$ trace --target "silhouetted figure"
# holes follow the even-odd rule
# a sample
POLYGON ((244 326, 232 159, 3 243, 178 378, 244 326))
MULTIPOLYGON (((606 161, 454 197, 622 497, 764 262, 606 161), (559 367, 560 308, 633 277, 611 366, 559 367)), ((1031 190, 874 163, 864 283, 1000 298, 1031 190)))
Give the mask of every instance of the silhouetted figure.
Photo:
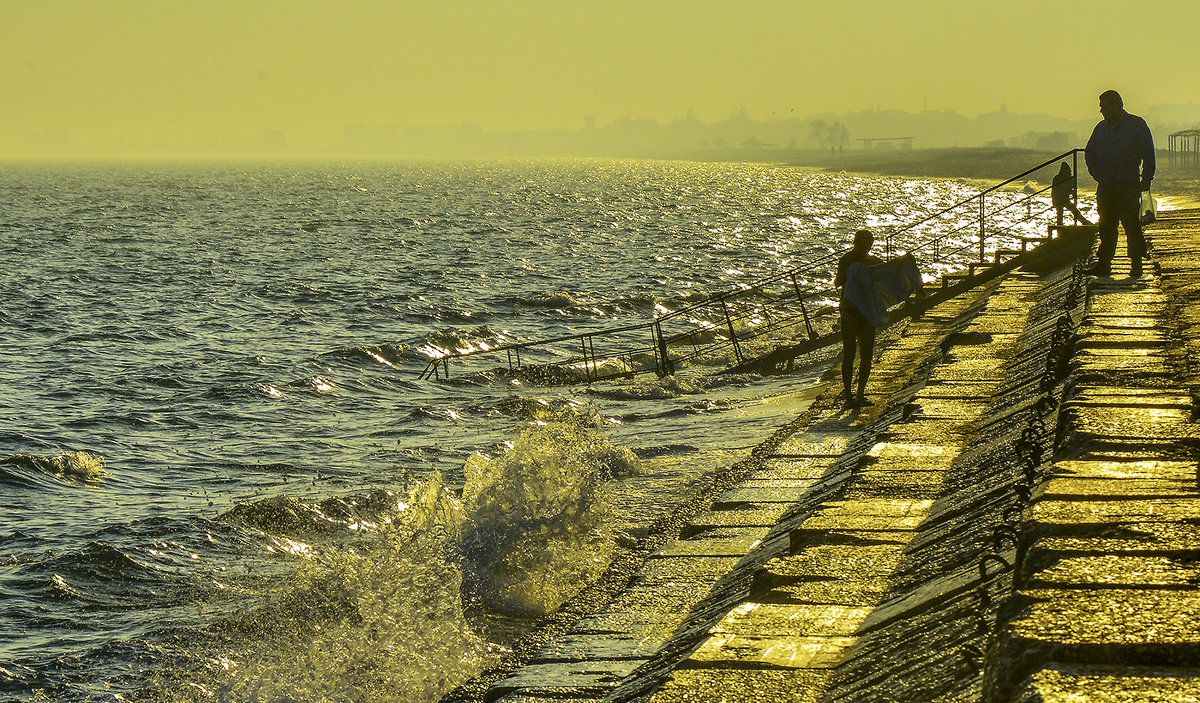
POLYGON ((854 264, 875 265, 885 263, 880 259, 871 255, 869 251, 874 241, 873 233, 868 229, 860 229, 855 233, 853 247, 839 259, 834 285, 842 290, 839 305, 843 353, 842 362, 843 398, 849 407, 862 407, 872 404, 865 397, 865 390, 873 359, 876 331, 857 307, 845 298, 845 286, 848 268, 854 264), (852 392, 852 384, 856 349, 860 357, 860 364, 856 396, 852 392))
POLYGON ((1095 128, 1085 148, 1085 158, 1089 173, 1097 183, 1096 197, 1099 220, 1099 235, 1098 262, 1088 273, 1099 276, 1111 276, 1111 262, 1116 249, 1118 223, 1125 230, 1128 255, 1132 261, 1131 276, 1136 277, 1142 275, 1142 259, 1145 254, 1145 244, 1139 215, 1140 193, 1149 190, 1155 171, 1155 156, 1152 135, 1144 119, 1124 111, 1122 98, 1116 91, 1110 90, 1099 95, 1100 111, 1104 118, 1095 128))
POLYGON ((1052 201, 1057 213, 1057 225, 1062 226, 1064 209, 1071 212, 1077 223, 1086 224, 1091 224, 1080 212, 1073 198, 1073 174, 1069 165, 1064 161, 1060 167, 1060 171, 1054 178, 1052 182, 1052 201))

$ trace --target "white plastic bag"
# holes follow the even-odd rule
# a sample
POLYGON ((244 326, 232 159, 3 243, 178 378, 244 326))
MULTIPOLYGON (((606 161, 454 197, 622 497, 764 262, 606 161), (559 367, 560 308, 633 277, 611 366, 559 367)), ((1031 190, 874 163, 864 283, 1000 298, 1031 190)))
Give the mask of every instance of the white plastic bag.
POLYGON ((1141 193, 1139 210, 1140 216, 1140 220, 1143 225, 1149 224, 1155 221, 1157 212, 1157 205, 1155 200, 1149 191, 1144 191, 1141 193))

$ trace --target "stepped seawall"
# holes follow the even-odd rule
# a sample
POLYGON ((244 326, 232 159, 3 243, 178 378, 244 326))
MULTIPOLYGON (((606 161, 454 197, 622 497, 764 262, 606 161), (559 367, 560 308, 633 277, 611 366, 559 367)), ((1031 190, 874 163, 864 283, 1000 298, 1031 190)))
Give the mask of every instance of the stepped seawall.
POLYGON ((1153 252, 1145 277, 1129 278, 1127 260, 1117 259, 1113 278, 1087 277, 1089 246, 1065 247, 960 293, 912 320, 879 353, 867 393, 877 404, 866 409, 844 409, 831 388, 755 458, 753 466, 646 557, 608 601, 545 643, 528 661, 479 691, 482 699, 508 701, 978 701, 982 702, 1200 700, 1200 496, 1197 480, 1199 426, 1195 420, 1200 348, 1200 209, 1165 213, 1147 232, 1153 252))

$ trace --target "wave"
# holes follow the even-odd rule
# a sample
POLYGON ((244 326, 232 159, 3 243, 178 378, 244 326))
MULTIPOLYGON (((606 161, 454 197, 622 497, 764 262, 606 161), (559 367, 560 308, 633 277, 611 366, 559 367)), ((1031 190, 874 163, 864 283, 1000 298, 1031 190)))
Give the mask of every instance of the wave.
POLYGON ((38 456, 21 454, 0 458, 0 483, 24 487, 36 487, 42 485, 47 477, 69 485, 90 485, 98 483, 109 475, 105 460, 102 456, 81 451, 67 453, 55 456, 38 456))
POLYGON ((515 307, 547 308, 554 309, 576 308, 581 305, 578 299, 568 292, 562 291, 544 293, 537 293, 525 296, 517 296, 507 299, 506 303, 515 307))
POLYGON ((557 422, 525 431, 507 453, 493 460, 478 454, 467 462, 463 501, 469 520, 464 527, 462 547, 469 586, 477 598, 493 608, 517 615, 538 616, 552 612, 606 570, 615 548, 610 522, 611 501, 607 482, 615 476, 640 470, 640 460, 630 451, 610 443, 592 430, 557 422))
POLYGON ((459 354, 492 349, 508 342, 512 341, 512 334, 506 331, 498 331, 485 324, 472 329, 455 328, 429 333, 415 348, 428 359, 436 359, 455 353, 459 354))
POLYGON ((520 420, 547 423, 556 422, 597 427, 607 422, 595 406, 572 399, 562 398, 550 398, 511 395, 496 401, 472 406, 471 411, 478 414, 488 416, 501 416, 520 420))
MULTIPOLYGON (((408 529, 419 529, 426 515, 414 521, 406 512, 411 506, 412 497, 389 490, 379 489, 357 496, 335 496, 316 502, 308 502, 287 496, 276 496, 249 503, 239 504, 219 517, 223 520, 235 522, 270 533, 297 535, 308 535, 346 530, 350 531, 375 530, 399 524, 413 523, 408 529)), ((422 499, 427 500, 429 496, 422 494, 422 499)))
POLYGON ((223 518, 269 532, 267 545, 289 545, 276 553, 292 562, 292 571, 283 582, 263 593, 258 607, 214 624, 193 655, 200 661, 152 676, 148 698, 176 701, 245 700, 434 700, 491 662, 494 649, 470 630, 461 595, 462 576, 452 556, 463 521, 462 505, 444 487, 438 475, 403 492, 381 491, 311 503, 277 498, 237 506, 223 518))
POLYGON ((408 360, 419 358, 418 354, 405 344, 382 344, 380 345, 365 345, 346 348, 331 353, 331 355, 350 361, 365 361, 389 367, 394 367, 408 360))
POLYGON ((646 400, 662 400, 700 394, 719 388, 731 386, 743 386, 761 379, 761 375, 752 373, 742 374, 694 373, 687 375, 672 375, 660 379, 644 376, 612 387, 598 386, 589 387, 586 392, 593 396, 615 400, 627 401, 646 400))
POLYGON ((664 456, 695 453, 700 451, 700 448, 690 444, 681 443, 679 444, 669 444, 636 448, 632 451, 641 459, 646 459, 664 456))
POLYGON ((57 556, 42 564, 43 568, 55 572, 55 576, 66 574, 75 579, 85 579, 98 583, 117 583, 134 580, 162 578, 163 574, 152 565, 140 562, 108 542, 92 541, 79 550, 57 556))

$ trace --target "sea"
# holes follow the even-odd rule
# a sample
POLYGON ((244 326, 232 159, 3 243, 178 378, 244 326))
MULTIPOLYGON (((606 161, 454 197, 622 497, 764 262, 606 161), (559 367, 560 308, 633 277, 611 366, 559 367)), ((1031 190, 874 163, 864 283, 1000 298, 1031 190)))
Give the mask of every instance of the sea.
POLYGON ((0 163, 0 480, 0 700, 24 701, 435 701, 506 653, 514 641, 603 572, 621 540, 637 540, 696 483, 738 461, 807 408, 830 360, 818 359, 782 375, 722 374, 709 367, 590 384, 539 386, 498 370, 422 378, 435 351, 492 347, 638 323, 844 249, 860 226, 885 231, 979 192, 964 181, 874 177, 765 164, 563 159, 352 163, 0 163))

